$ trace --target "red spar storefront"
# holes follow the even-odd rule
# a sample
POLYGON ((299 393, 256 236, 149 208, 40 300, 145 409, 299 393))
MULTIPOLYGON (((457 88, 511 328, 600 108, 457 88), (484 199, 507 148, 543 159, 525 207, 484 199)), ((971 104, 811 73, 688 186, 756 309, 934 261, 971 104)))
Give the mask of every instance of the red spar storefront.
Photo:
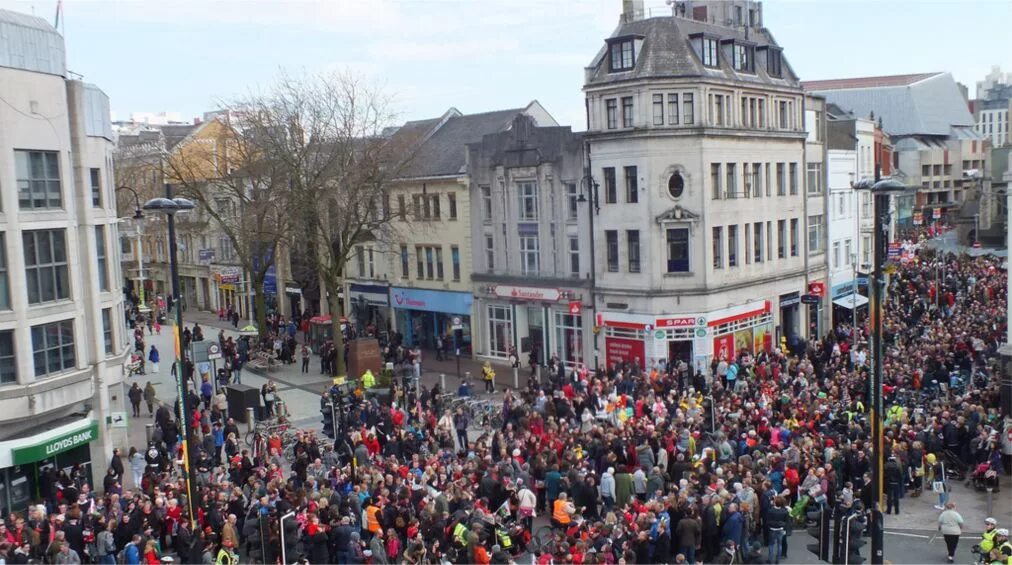
POLYGON ((638 358, 644 367, 662 359, 690 362, 699 370, 707 367, 712 356, 731 358, 743 351, 754 353, 760 350, 770 350, 773 346, 773 319, 770 300, 762 300, 705 313, 652 315, 609 312, 599 312, 597 323, 605 335, 605 360, 608 365, 620 361, 632 361, 638 358))

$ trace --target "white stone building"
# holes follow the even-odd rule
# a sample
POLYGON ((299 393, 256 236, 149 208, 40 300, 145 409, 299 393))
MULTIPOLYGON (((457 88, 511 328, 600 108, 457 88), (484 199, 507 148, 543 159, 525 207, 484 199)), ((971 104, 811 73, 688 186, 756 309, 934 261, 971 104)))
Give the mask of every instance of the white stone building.
POLYGON ((112 134, 107 96, 95 86, 68 78, 63 38, 43 19, 0 9, 0 97, 5 103, 0 106, 0 261, 0 508, 21 509, 40 496, 42 470, 54 466, 60 470, 80 463, 95 480, 103 477, 113 444, 125 442, 126 424, 121 385, 127 340, 117 248, 118 236, 112 169, 112 134))
POLYGON ((817 317, 821 305, 803 306, 800 301, 812 282, 825 289, 826 228, 822 185, 806 187, 805 98, 797 77, 763 23, 760 2, 676 1, 671 16, 643 18, 642 2, 629 1, 617 28, 587 68, 585 81, 590 171, 599 187, 595 234, 597 272, 596 324, 601 327, 600 361, 677 359, 705 367, 713 357, 776 346, 781 336, 803 338, 810 332, 809 320, 817 317))

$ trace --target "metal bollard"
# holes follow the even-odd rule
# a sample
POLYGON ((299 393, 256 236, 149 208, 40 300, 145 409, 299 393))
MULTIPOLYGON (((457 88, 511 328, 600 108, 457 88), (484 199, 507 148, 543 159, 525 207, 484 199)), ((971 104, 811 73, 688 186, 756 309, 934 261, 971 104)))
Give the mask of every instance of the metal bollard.
POLYGON ((255 418, 254 411, 253 407, 247 407, 246 412, 248 431, 252 431, 255 425, 255 418))
POLYGON ((154 429, 154 424, 145 424, 145 430, 146 440, 149 445, 152 440, 154 429))
POLYGON ((519 369, 516 367, 513 368, 514 385, 514 389, 519 389, 519 369))
POLYGON ((281 400, 276 400, 274 404, 274 413, 275 417, 284 416, 286 413, 285 402, 281 400))
POLYGON ((466 371, 465 374, 464 380, 469 381, 470 381, 471 377, 471 375, 469 371, 466 371))
POLYGON ((441 389, 445 394, 446 390, 446 377, 445 373, 441 373, 440 376, 440 387, 441 389))
POLYGON ((986 515, 991 517, 993 508, 993 488, 989 487, 988 486, 987 491, 986 515))

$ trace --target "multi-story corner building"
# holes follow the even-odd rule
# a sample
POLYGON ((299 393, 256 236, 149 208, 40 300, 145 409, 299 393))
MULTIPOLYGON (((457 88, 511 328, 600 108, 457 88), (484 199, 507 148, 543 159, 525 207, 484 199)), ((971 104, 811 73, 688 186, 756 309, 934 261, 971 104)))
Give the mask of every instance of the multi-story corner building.
POLYGON ((567 366, 592 365, 593 337, 591 239, 590 183, 585 175, 583 137, 568 127, 538 127, 532 117, 519 113, 507 130, 486 134, 480 142, 468 145, 467 164, 470 180, 470 206, 475 324, 471 327, 475 355, 505 361, 512 346, 526 365, 532 354, 542 365, 555 354, 567 366))
POLYGON ((108 97, 97 87, 68 77, 63 39, 56 30, 40 18, 0 9, 0 97, 5 103, 0 106, 0 243, 0 507, 19 511, 51 485, 43 485, 45 468, 63 469, 79 464, 91 478, 100 479, 113 446, 125 442, 127 426, 121 385, 128 340, 115 244, 119 238, 112 178, 112 136, 108 97))
POLYGON ((472 344, 473 297, 471 284, 472 260, 470 183, 466 163, 467 144, 480 142, 485 135, 509 129, 517 115, 530 115, 537 126, 558 126, 555 120, 535 101, 523 108, 464 115, 454 108, 437 118, 407 122, 392 134, 412 140, 412 150, 389 192, 391 212, 397 216, 391 226, 395 241, 359 246, 355 263, 347 272, 346 310, 359 326, 362 318, 380 330, 390 327, 403 335, 405 344, 433 347, 437 335, 456 336, 463 355, 470 355, 472 344))
POLYGON ((993 66, 990 72, 983 81, 978 81, 976 87, 976 99, 971 101, 970 105, 977 131, 991 140, 992 147, 1001 147, 1012 143, 1012 135, 1009 130, 1012 113, 1012 73, 1002 73, 1000 66, 993 66))
POLYGON ((830 280, 830 296, 833 301, 833 323, 852 319, 853 309, 867 303, 867 299, 859 291, 860 282, 871 269, 873 219, 870 193, 853 190, 853 183, 863 178, 874 179, 876 122, 855 116, 830 103, 827 108, 827 138, 829 197, 828 201, 829 215, 828 229, 829 253, 827 264, 830 280))
MULTIPOLYGON (((881 120, 882 127, 889 136, 894 147, 892 175, 916 190, 914 195, 895 197, 897 226, 922 225, 933 220, 937 208, 943 220, 956 221, 959 209, 967 199, 974 200, 978 191, 975 181, 964 172, 985 170, 988 154, 984 136, 975 131, 973 119, 958 87, 949 73, 926 73, 920 74, 845 79, 805 82, 805 90, 824 96, 830 102, 857 115, 881 120)), ((989 227, 982 219, 981 228, 989 227)))
POLYGON ((600 185, 599 210, 594 212, 597 277, 596 324, 604 329, 604 361, 676 359, 703 366, 713 358, 774 347, 782 337, 802 339, 812 331, 809 320, 817 320, 821 305, 801 305, 802 294, 825 287, 826 225, 822 185, 806 187, 805 98, 798 79, 763 23, 760 2, 675 1, 671 16, 643 18, 642 2, 629 1, 617 28, 587 68, 585 82, 590 172, 600 185))

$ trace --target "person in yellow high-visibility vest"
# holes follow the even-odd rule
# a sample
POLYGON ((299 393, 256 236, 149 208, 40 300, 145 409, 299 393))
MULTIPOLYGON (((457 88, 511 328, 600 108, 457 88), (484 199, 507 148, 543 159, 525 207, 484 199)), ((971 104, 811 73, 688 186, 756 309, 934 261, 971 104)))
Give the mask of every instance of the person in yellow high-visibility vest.
POLYGON ((367 369, 365 373, 363 374, 361 379, 362 387, 367 389, 372 387, 376 385, 376 380, 374 376, 371 371, 367 369))

